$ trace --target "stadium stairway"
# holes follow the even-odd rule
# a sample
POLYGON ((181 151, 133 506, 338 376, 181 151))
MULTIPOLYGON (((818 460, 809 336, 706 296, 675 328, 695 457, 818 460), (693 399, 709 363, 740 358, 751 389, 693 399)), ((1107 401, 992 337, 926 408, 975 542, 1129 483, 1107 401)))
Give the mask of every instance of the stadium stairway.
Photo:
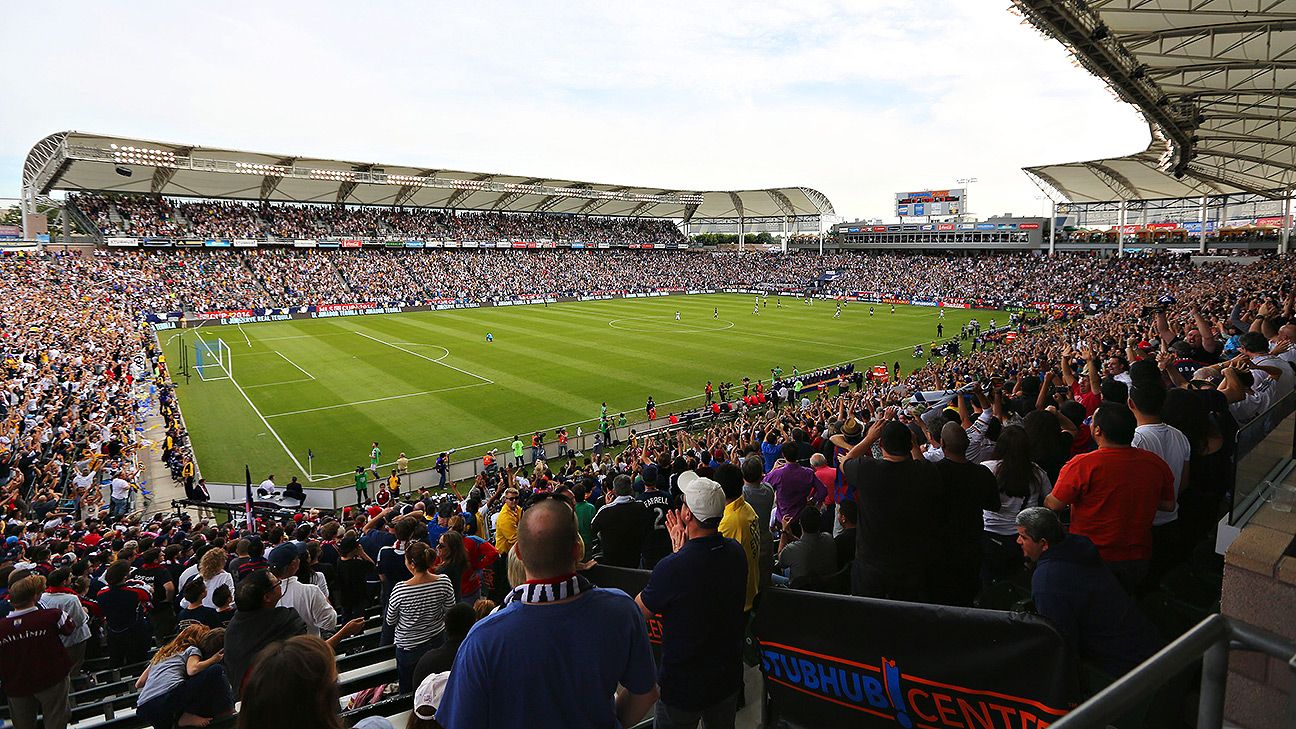
MULTIPOLYGON (((165 419, 157 413, 156 402, 151 405, 150 414, 144 418, 142 436, 150 442, 147 447, 140 450, 140 468, 145 482, 140 484, 141 488, 147 489, 151 495, 145 502, 144 515, 169 511, 172 499, 182 499, 186 497, 182 484, 173 480, 169 469, 162 457, 162 448, 166 433, 165 419)), ((138 387, 147 387, 147 383, 143 383, 138 387)))
POLYGON ((66 209, 70 219, 75 227, 87 232, 88 235, 97 243, 103 242, 103 234, 87 215, 82 211, 73 203, 70 201, 66 203, 66 209))

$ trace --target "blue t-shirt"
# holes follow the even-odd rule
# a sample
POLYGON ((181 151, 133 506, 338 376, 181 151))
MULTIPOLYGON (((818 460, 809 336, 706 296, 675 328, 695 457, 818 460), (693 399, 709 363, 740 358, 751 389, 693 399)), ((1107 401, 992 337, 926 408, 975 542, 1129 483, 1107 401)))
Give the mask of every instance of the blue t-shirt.
POLYGON ((531 605, 515 602, 475 623, 459 648, 436 718, 447 729, 494 729, 526 726, 530 729, 604 729, 617 726, 613 698, 618 683, 634 694, 648 693, 654 687, 656 670, 643 616, 635 602, 621 590, 596 588, 567 603, 531 605))
POLYGON ((700 711, 736 693, 742 677, 742 657, 747 568, 745 552, 735 540, 716 534, 688 540, 679 551, 664 558, 656 565, 639 598, 649 610, 662 616, 661 670, 660 674, 661 700, 669 706, 688 711, 700 711))
POLYGON ((774 464, 782 455, 782 444, 770 443, 764 440, 761 444, 761 452, 764 462, 765 473, 768 473, 773 470, 774 464))

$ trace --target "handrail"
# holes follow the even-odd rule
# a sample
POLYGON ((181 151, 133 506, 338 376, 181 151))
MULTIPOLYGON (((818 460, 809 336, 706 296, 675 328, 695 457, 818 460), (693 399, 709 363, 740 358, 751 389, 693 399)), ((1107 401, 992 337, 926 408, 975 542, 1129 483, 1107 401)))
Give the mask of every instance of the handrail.
MULTIPOLYGON (((1261 629, 1218 614, 1212 614, 1138 666, 1051 725, 1059 729, 1095 729, 1106 726, 1157 691, 1170 680, 1202 658, 1202 680, 1196 729, 1219 729, 1223 724, 1225 688, 1228 671, 1229 648, 1258 651, 1287 662, 1289 668, 1296 674, 1296 648, 1292 642, 1261 629)), ((1296 691, 1288 697, 1286 726, 1296 726, 1296 691)))

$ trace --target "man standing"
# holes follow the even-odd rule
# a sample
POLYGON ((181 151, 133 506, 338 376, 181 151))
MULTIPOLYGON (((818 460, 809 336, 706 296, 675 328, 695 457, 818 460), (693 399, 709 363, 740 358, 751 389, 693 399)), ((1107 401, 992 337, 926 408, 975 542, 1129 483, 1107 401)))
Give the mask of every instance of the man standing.
POLYGON ((723 516, 717 529, 721 535, 736 542, 742 549, 745 558, 746 578, 744 606, 744 614, 752 610, 755 597, 760 587, 760 529, 768 531, 768 527, 760 524, 756 512, 744 499, 744 479, 742 469, 730 463, 725 463, 716 468, 714 480, 720 483, 726 500, 723 516))
POLYGON ((765 479, 774 488, 776 497, 776 519, 781 520, 789 516, 796 518, 807 504, 822 504, 827 495, 827 490, 815 475, 812 469, 797 462, 800 447, 794 440, 782 443, 781 451, 782 457, 765 479))
POLYGON ((618 567, 639 568, 644 544, 652 527, 649 513, 644 503, 634 499, 632 479, 627 475, 622 474, 614 477, 612 488, 605 497, 606 503, 594 516, 591 527, 599 542, 602 552, 600 563, 618 567))
POLYGON ((9 589, 10 613, 0 621, 0 680, 9 703, 14 729, 36 729, 38 713, 42 715, 45 729, 66 729, 70 717, 69 696, 70 689, 69 672, 72 664, 61 639, 76 631, 76 625, 59 609, 40 609, 37 602, 45 587, 45 577, 33 574, 18 580, 9 589))
POLYGON ((717 532, 727 506, 723 488, 715 481, 686 471, 677 481, 685 502, 678 511, 670 514, 668 522, 674 553, 659 562, 636 601, 647 620, 658 614, 662 618, 661 700, 656 704, 654 729, 696 729, 700 720, 709 729, 733 728, 742 679, 743 613, 747 565, 741 546, 717 532))
POLYGON ((354 477, 354 482, 356 493, 356 500, 357 506, 361 506, 369 500, 368 487, 368 478, 367 474, 361 466, 356 466, 354 477))
POLYGON ((370 467, 375 479, 380 478, 378 467, 382 452, 377 441, 373 441, 370 454, 370 467))
POLYGON ((124 517, 129 510, 129 500, 131 488, 130 482, 123 478, 123 474, 119 473, 110 482, 110 516, 115 519, 124 517))
POLYGON ((673 507, 670 493, 658 488, 659 471, 656 464, 648 463, 643 466, 641 474, 643 481, 643 492, 636 498, 644 505, 648 512, 650 529, 642 545, 642 568, 651 570, 659 560, 671 553, 671 543, 669 534, 666 528, 666 517, 673 507))
POLYGON ((519 493, 516 488, 510 487, 504 490, 503 505, 497 516, 495 527, 495 548, 502 555, 507 554, 516 542, 521 513, 521 509, 518 503, 519 493))
POLYGON ((858 540, 852 575, 852 595, 919 602, 927 601, 926 576, 937 549, 929 533, 918 526, 930 522, 930 508, 940 500, 941 480, 935 465, 924 458, 915 458, 912 430, 893 419, 894 411, 889 412, 870 427, 864 439, 843 457, 843 475, 855 489, 858 511, 858 540), (870 456, 873 443, 880 443, 883 456, 879 461, 870 456))
POLYGON ((528 508, 522 515, 515 552, 525 567, 527 582, 513 589, 496 611, 475 624, 459 648, 436 718, 446 728, 499 729, 522 726, 588 729, 635 725, 658 698, 654 664, 644 619, 634 602, 620 590, 596 588, 575 570, 580 553, 576 520, 570 508, 560 500, 546 499, 528 508), (499 686, 508 686, 507 701, 500 701, 499 686), (534 671, 535 665, 546 665, 546 670, 534 671))
POLYGON ((994 474, 985 466, 969 462, 966 455, 969 444, 968 434, 959 423, 947 422, 940 431, 943 459, 935 464, 942 478, 940 499, 933 504, 941 516, 937 535, 941 543, 941 558, 935 562, 928 586, 930 599, 936 603, 970 608, 981 587, 980 576, 984 525, 982 511, 998 511, 1000 507, 998 485, 994 474))
POLYGON ((513 455, 514 467, 519 469, 524 467, 525 463, 524 455, 525 451, 525 447, 518 434, 515 436, 510 445, 511 450, 513 455))
POLYGON ((435 461, 434 468, 438 474, 439 480, 438 489, 445 489, 447 481, 448 467, 448 453, 442 451, 437 457, 435 461))
POLYGON ((272 573, 280 580, 282 595, 277 606, 295 609, 305 623, 309 634, 319 636, 323 632, 331 632, 337 628, 338 620, 337 613, 319 586, 301 582, 296 575, 299 570, 301 551, 294 542, 286 542, 271 550, 268 560, 272 573))
POLYGON ((1056 514, 1044 507, 1029 507, 1018 513, 1016 520, 1019 543, 1027 560, 1035 566, 1031 579, 1031 593, 1037 612, 1051 622, 1080 658, 1097 666, 1112 677, 1119 677, 1155 653, 1162 646, 1155 629, 1104 565, 1092 541, 1079 534, 1066 535, 1056 514))
POLYGON ((1159 455, 1131 446, 1136 426, 1134 414, 1123 404, 1106 402, 1095 411, 1091 428, 1098 449, 1072 458, 1061 470, 1053 490, 1045 499, 1045 506, 1058 511, 1071 506, 1071 534, 1086 536, 1096 545, 1099 554, 1127 591, 1133 592, 1141 585, 1148 571, 1152 545, 1152 523, 1157 510, 1170 511, 1175 508, 1174 475, 1159 455))
POLYGON ((1139 382, 1130 388, 1128 402, 1137 422, 1132 445, 1160 456, 1170 469, 1174 479, 1175 507, 1168 511, 1157 511, 1153 520, 1153 564, 1150 568, 1156 577, 1187 556, 1181 552, 1177 499, 1189 474, 1189 461, 1191 457, 1191 446, 1186 436, 1181 431, 1163 422, 1161 414, 1167 393, 1160 379, 1139 382))

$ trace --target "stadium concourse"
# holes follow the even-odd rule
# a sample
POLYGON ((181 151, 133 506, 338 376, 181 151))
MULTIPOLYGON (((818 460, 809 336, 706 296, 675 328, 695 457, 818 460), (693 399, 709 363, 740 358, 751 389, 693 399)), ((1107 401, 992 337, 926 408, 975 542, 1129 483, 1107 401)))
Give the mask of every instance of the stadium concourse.
MULTIPOLYGON (((633 725, 651 711, 663 727, 705 710, 722 727, 745 701, 744 726, 761 707, 759 663, 771 687, 795 680, 776 639, 833 592, 895 602, 913 616, 933 605, 1002 609, 1031 602, 1042 618, 995 625, 1022 639, 1051 624, 1050 659, 1085 671, 1086 689, 1015 689, 1056 717, 1083 694, 1130 669, 1176 633, 1177 620, 1165 614, 1167 580, 1196 579, 1212 568, 1206 542, 1227 497, 1231 434, 1292 392, 1296 297, 1291 256, 1195 265, 1184 257, 713 254, 690 251, 119 251, 97 248, 0 257, 5 391, 0 459, 5 539, 0 669, 14 725, 133 727, 218 720, 236 709, 240 727, 279 726, 288 710, 336 723, 340 695, 355 726, 387 726, 388 719, 452 729, 513 725, 633 725), (335 513, 299 510, 249 523, 143 510, 137 469, 157 457, 192 497, 202 497, 166 364, 144 314, 359 300, 397 289, 403 297, 511 297, 598 287, 632 291, 666 284, 790 288, 837 270, 829 290, 891 297, 1071 301, 1060 317, 1023 318, 992 347, 933 362, 902 381, 867 381, 814 397, 749 398, 728 417, 632 442, 619 453, 553 470, 494 461, 461 494, 394 494, 377 484, 368 508, 335 513), (510 686, 519 681, 547 686, 553 722, 509 701, 510 686), (496 661, 499 646, 534 643, 523 665, 496 661), (760 660, 741 652, 746 630, 768 643, 760 660), (546 601, 566 617, 536 620, 546 601)), ((167 221, 165 201, 111 203, 108 219, 167 221)), ((238 205, 213 205, 221 225, 255 224, 238 205)), ((581 235, 621 236, 624 224, 589 219, 581 235)), ((551 221, 483 217, 472 224, 546 227, 551 221)), ((314 211, 303 224, 317 231, 338 218, 314 211)), ((1040 672, 1033 662, 1008 669, 1019 683, 1040 672)), ((852 637, 828 624, 818 640, 849 643, 852 637)), ((910 692, 913 712, 936 711, 910 692)))

